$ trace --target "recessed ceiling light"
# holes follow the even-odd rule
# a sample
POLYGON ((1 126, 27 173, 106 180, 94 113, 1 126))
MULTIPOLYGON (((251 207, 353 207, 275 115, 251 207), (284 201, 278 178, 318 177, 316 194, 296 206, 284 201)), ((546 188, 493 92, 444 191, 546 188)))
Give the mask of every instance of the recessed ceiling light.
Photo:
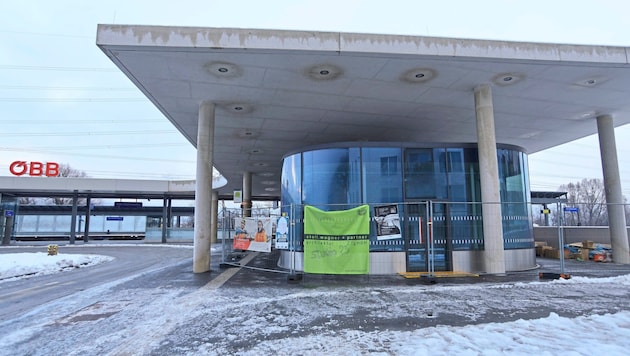
POLYGON ((234 114, 241 115, 250 113, 254 110, 253 109, 252 105, 246 103, 236 102, 232 102, 230 103, 221 103, 220 102, 219 107, 228 112, 234 114))
POLYGON ((256 131, 255 131, 247 129, 239 132, 238 131, 238 136, 242 138, 252 139, 257 137, 260 134, 256 131))
POLYGON ((266 191, 270 191, 268 192, 275 191, 277 190, 277 188, 271 187, 267 187, 263 189, 266 191))
POLYGON ((274 173, 270 172, 261 172, 257 174, 260 176, 265 177, 269 177, 274 176, 274 173))
POLYGON ((261 184, 266 185, 272 185, 276 184, 276 182, 271 180, 264 180, 266 181, 261 181, 261 184))
POLYGON ((515 84, 519 82, 524 79, 525 76, 523 74, 515 73, 502 73, 497 75, 492 78, 492 82, 500 86, 506 86, 515 84))
POLYGON ((206 64, 205 63, 204 67, 208 73, 217 78, 228 78, 240 76, 241 72, 240 68, 236 65, 231 63, 223 62, 210 62, 206 64))
POLYGON ((583 87, 593 87, 598 86, 606 82, 609 78, 602 76, 595 75, 595 76, 591 75, 587 77, 583 77, 583 78, 573 83, 574 86, 575 85, 583 87))
POLYGON ((322 64, 320 65, 316 65, 306 70, 306 74, 312 79, 319 80, 332 80, 338 78, 342 74, 342 70, 334 65, 326 64, 322 64))
POLYGON ((433 79, 437 76, 437 72, 435 70, 428 68, 415 68, 408 70, 401 75, 400 80, 410 83, 424 83, 429 81, 433 79))

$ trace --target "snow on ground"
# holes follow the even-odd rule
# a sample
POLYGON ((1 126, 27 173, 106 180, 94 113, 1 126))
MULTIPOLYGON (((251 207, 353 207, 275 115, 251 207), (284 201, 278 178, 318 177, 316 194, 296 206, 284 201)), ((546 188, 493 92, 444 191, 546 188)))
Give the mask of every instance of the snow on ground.
POLYGON ((65 254, 49 255, 43 252, 38 252, 34 253, 13 253, 0 255, 0 283, 23 277, 31 277, 35 275, 44 275, 58 273, 68 269, 87 267, 114 260, 113 257, 97 255, 73 254, 65 254))
MULTIPOLYGON (((600 278, 575 277, 569 280, 465 285, 363 286, 281 289, 268 286, 246 290, 223 288, 221 275, 202 288, 163 286, 156 288, 121 288, 115 283, 85 291, 42 307, 44 314, 37 310, 9 323, 0 323, 0 355, 22 353, 37 355, 52 354, 58 351, 68 355, 126 354, 237 355, 452 355, 626 355, 630 345, 630 310, 612 308, 569 318, 552 311, 530 320, 522 319, 505 322, 474 323, 471 310, 481 313, 491 304, 523 304, 521 310, 552 307, 565 300, 569 309, 580 303, 579 297, 597 289, 614 290, 611 297, 630 298, 630 275, 616 277, 600 278), (415 319, 424 318, 425 324, 441 320, 439 314, 451 314, 464 320, 461 325, 405 326, 399 325, 366 325, 355 319, 365 307, 365 318, 373 318, 375 313, 388 314, 385 319, 409 323, 412 312, 422 309, 422 314, 412 314, 415 319), (528 295, 537 300, 535 304, 527 305, 528 295), (50 333, 54 339, 42 339, 50 333), (377 306, 370 310, 370 303, 377 306)), ((42 253, 13 253, 0 255, 0 277, 34 273, 58 273, 66 268, 93 265, 111 260, 108 256, 72 254, 48 256, 42 253)), ((227 269, 225 275, 238 270, 227 269)))
MULTIPOLYGON (((70 269, 87 267, 114 260, 114 257, 89 254, 59 253, 53 256, 43 252, 37 252, 35 253, 18 253, 0 254, 0 283, 6 282, 20 278, 31 277, 37 275, 46 275, 63 272, 70 269)), ((192 249, 191 245, 175 245, 161 244, 159 245, 143 245, 143 247, 149 246, 159 248, 179 248, 192 249)), ((90 247, 118 247, 122 246, 127 247, 135 245, 123 244, 91 244, 90 247)), ((63 247, 64 249, 81 247, 81 245, 68 245, 63 247)), ((2 248, 12 248, 17 249, 21 246, 8 246, 2 248)))

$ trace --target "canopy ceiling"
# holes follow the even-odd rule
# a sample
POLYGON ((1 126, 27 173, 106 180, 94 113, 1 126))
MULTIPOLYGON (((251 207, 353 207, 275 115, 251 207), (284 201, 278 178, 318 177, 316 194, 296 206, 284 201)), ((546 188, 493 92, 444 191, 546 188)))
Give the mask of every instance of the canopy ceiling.
POLYGON ((630 122, 630 83, 629 48, 546 44, 367 34, 211 28, 98 25, 97 44, 192 144, 196 144, 199 103, 203 101, 215 102, 214 165, 229 183, 218 191, 223 196, 241 188, 243 171, 253 172, 253 196, 279 196, 282 155, 310 146, 339 142, 370 141, 472 143, 477 142, 473 89, 482 84, 492 85, 497 143, 521 146, 532 153, 596 133, 595 116, 603 114, 612 114, 616 127, 630 122))

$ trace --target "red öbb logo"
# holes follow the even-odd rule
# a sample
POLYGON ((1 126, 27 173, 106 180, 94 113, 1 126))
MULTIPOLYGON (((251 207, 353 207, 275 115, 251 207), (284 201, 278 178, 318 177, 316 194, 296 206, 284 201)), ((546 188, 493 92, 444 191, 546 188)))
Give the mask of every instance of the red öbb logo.
POLYGON ((45 163, 39 162, 13 161, 9 167, 10 172, 14 175, 21 176, 27 174, 30 176, 38 176, 55 177, 59 175, 59 164, 55 162, 49 162, 45 163))

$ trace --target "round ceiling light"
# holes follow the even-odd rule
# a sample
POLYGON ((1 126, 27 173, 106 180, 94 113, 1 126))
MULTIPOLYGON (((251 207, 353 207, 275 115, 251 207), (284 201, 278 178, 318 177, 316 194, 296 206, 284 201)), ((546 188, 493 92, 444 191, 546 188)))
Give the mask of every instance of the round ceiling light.
POLYGON ((242 138, 254 138, 258 137, 259 133, 255 131, 251 130, 243 130, 238 133, 238 136, 242 138))
POLYGON ((253 111, 253 107, 251 105, 244 103, 224 103, 219 105, 222 109, 229 113, 236 114, 240 115, 250 113, 253 111))
POLYGON ((405 82, 412 83, 425 83, 433 79, 437 76, 437 72, 435 70, 428 68, 415 68, 405 71, 401 76, 401 80, 405 82))
POLYGON ((316 65, 306 70, 306 75, 312 79, 320 81, 323 80, 332 80, 338 78, 342 74, 342 70, 334 65, 326 64, 316 65))
POLYGON ((497 85, 502 86, 512 85, 517 83, 524 79, 525 76, 523 74, 513 73, 502 73, 497 75, 492 78, 492 82, 497 85))
POLYGON ((584 87, 593 87, 598 86, 606 82, 609 78, 599 75, 600 76, 595 75, 597 76, 591 76, 583 78, 577 81, 572 83, 574 85, 584 87))
POLYGON ((210 62, 206 64, 205 63, 204 67, 207 72, 213 76, 219 78, 228 78, 240 76, 241 72, 240 68, 236 65, 231 63, 223 62, 210 62))

